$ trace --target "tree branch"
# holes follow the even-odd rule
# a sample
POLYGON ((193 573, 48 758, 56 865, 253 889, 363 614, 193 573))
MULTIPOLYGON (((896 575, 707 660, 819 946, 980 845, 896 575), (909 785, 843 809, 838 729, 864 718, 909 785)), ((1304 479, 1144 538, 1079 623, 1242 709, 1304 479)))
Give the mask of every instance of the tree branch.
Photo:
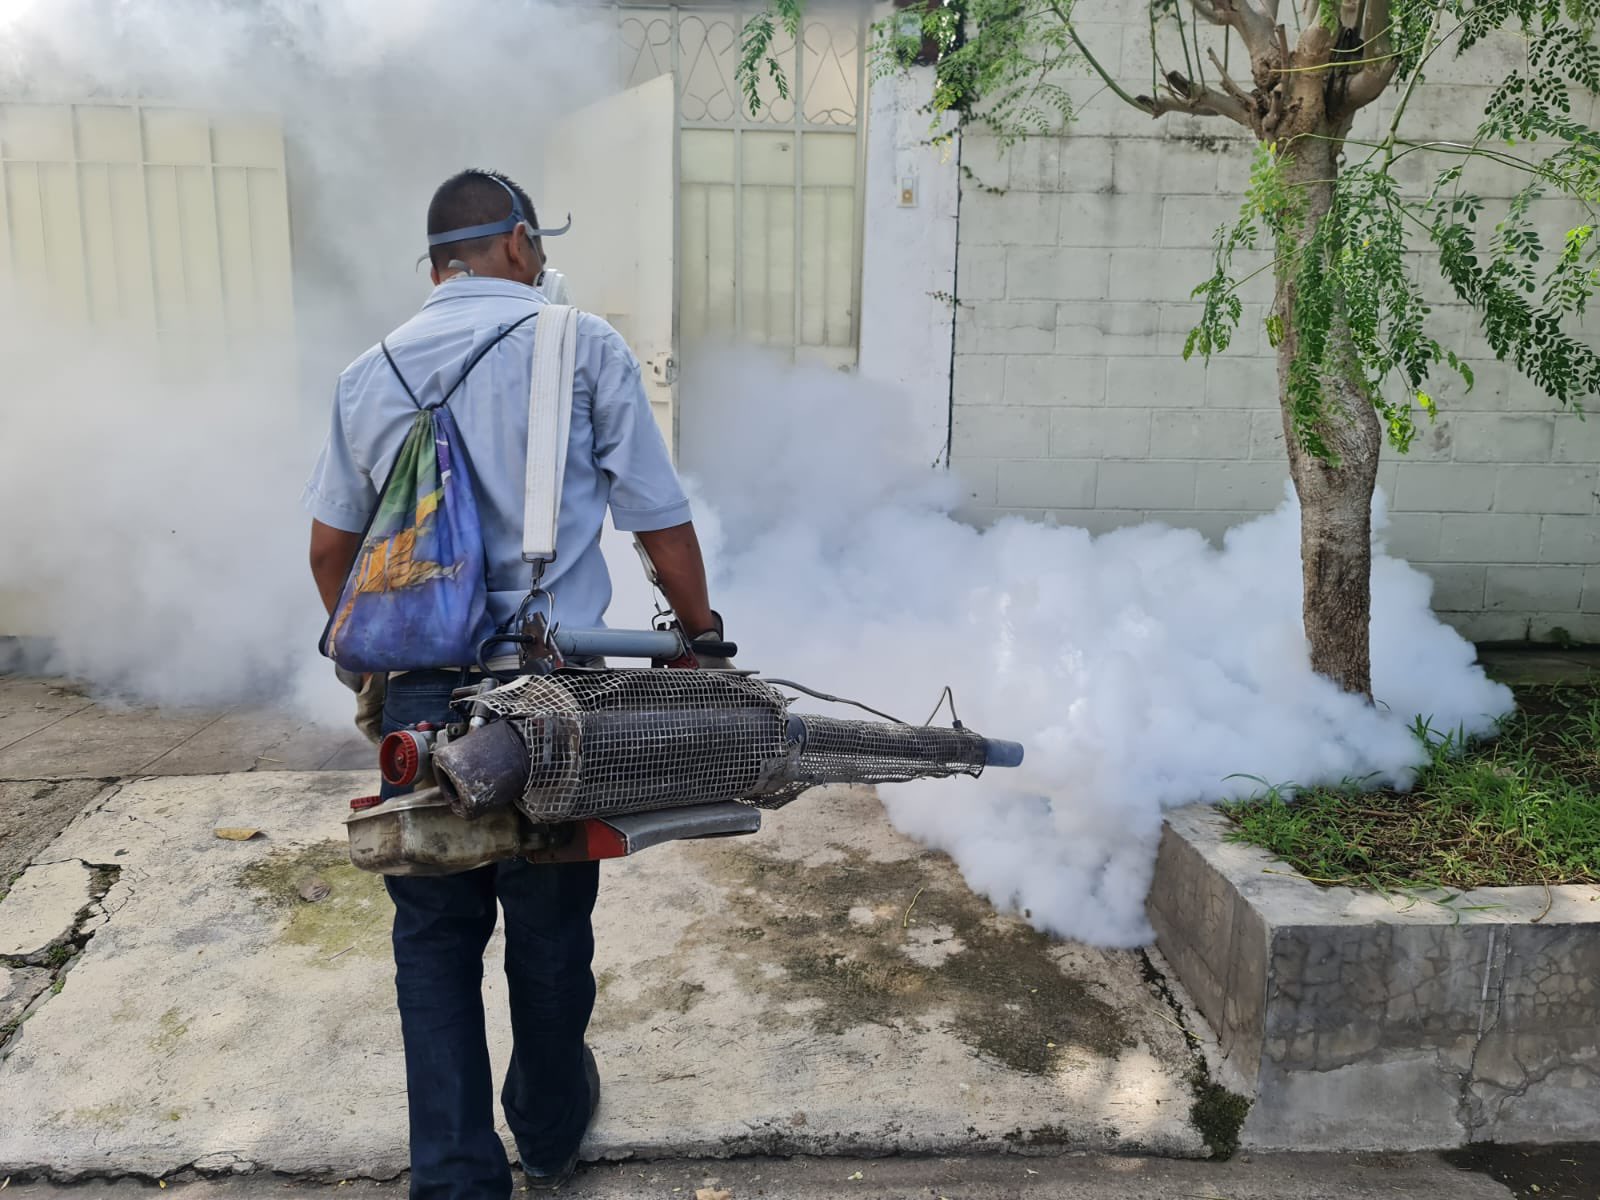
POLYGON ((1208 55, 1219 72, 1224 90, 1248 112, 1253 112, 1255 107, 1254 98, 1247 93, 1232 79, 1224 65, 1214 50, 1208 48, 1208 55))
POLYGON ((1225 117, 1247 127, 1252 127, 1248 108, 1228 96, 1207 87, 1195 85, 1180 72, 1174 71, 1167 73, 1164 83, 1171 97, 1134 96, 1119 84, 1088 47, 1072 23, 1067 20, 1066 27, 1071 42, 1094 72, 1111 92, 1124 102, 1156 118, 1170 112, 1182 112, 1190 115, 1225 117))
POLYGON ((1256 7, 1252 0, 1189 0, 1190 6, 1200 17, 1213 24, 1237 30, 1253 58, 1271 49, 1274 43, 1275 20, 1264 10, 1256 7))
POLYGON ((1138 96, 1135 101, 1136 106, 1156 117, 1175 112, 1204 117, 1214 116, 1227 118, 1247 128, 1254 129, 1252 101, 1246 96, 1243 101, 1207 86, 1194 84, 1174 70, 1168 73, 1164 82, 1170 95, 1165 97, 1138 96))
POLYGON ((1079 35, 1075 26, 1057 9, 1058 14, 1063 16, 1069 38, 1090 67, 1101 79, 1108 89, 1120 99, 1131 106, 1148 110, 1143 98, 1135 97, 1126 91, 1097 59, 1079 35))
POLYGON ((1361 30, 1364 56, 1378 61, 1369 62, 1350 79, 1346 95, 1346 103, 1353 109, 1358 109, 1374 102, 1391 83, 1398 67, 1398 57, 1394 54, 1391 32, 1391 0, 1369 0, 1361 30))

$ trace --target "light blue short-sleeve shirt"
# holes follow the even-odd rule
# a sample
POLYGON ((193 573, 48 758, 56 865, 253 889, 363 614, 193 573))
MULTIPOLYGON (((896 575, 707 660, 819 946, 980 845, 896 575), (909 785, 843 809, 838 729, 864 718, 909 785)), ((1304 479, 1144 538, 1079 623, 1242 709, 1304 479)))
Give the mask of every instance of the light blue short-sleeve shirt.
MULTIPOLYGON (((611 597, 611 584, 599 540, 606 510, 622 531, 655 531, 689 522, 690 508, 648 404, 637 360, 610 324, 585 312, 578 321, 572 417, 557 535, 557 557, 543 575, 559 621, 571 627, 599 626, 611 597)), ((529 391, 534 315, 485 354, 448 401, 468 457, 487 556, 490 615, 498 625, 511 619, 530 586, 530 570, 521 557, 529 391)), ((363 532, 416 412, 415 406, 379 347, 373 347, 344 370, 337 385, 330 434, 306 487, 302 503, 317 521, 348 532, 363 532)), ((457 382, 474 355, 508 327, 546 304, 538 290, 507 280, 458 276, 436 287, 419 312, 385 339, 395 363, 422 405, 436 404, 457 382)))

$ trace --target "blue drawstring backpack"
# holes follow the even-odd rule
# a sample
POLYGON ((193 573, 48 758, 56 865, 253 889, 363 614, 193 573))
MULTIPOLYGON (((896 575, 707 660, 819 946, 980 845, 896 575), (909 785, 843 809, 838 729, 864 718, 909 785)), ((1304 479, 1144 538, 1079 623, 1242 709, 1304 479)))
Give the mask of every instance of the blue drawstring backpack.
POLYGON ((475 662, 478 644, 495 631, 487 609, 486 566, 481 527, 464 447, 447 403, 484 355, 534 313, 503 330, 474 356, 442 401, 423 407, 383 343, 383 353, 418 411, 386 481, 356 558, 322 637, 320 651, 343 669, 361 674, 458 666, 475 662))

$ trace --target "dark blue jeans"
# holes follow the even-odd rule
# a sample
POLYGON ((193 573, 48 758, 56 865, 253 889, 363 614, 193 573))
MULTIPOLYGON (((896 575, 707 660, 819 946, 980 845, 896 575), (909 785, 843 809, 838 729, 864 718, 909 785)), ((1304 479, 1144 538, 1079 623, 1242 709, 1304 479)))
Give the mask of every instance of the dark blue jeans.
MULTIPOLYGON (((518 858, 452 876, 385 878, 394 905, 393 948, 407 1073, 412 1200, 505 1200, 512 1195, 512 1173, 496 1127, 482 997, 483 955, 501 907, 505 917, 505 970, 509 987, 513 1053, 500 1098, 522 1162, 539 1169, 558 1170, 574 1152, 586 1129, 592 1107, 583 1062, 584 1036, 595 998, 591 915, 598 888, 598 862, 537 866, 518 858)), ((384 715, 385 732, 424 721, 446 722, 458 672, 418 672, 390 680, 384 715)))

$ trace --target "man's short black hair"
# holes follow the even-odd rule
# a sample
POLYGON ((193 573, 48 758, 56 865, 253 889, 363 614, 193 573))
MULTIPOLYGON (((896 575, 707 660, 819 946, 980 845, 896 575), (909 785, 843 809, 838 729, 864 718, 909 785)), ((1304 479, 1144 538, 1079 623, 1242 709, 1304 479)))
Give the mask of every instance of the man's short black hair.
MULTIPOLYGON (((506 188, 515 194, 529 222, 537 228, 537 216, 531 199, 519 185, 500 172, 475 168, 460 172, 439 186, 430 203, 427 215, 427 231, 429 236, 453 230, 501 221, 510 216, 513 207, 506 188)), ((466 241, 449 243, 430 248, 430 259, 435 268, 443 270, 452 258, 468 258, 489 248, 500 234, 466 241)))

